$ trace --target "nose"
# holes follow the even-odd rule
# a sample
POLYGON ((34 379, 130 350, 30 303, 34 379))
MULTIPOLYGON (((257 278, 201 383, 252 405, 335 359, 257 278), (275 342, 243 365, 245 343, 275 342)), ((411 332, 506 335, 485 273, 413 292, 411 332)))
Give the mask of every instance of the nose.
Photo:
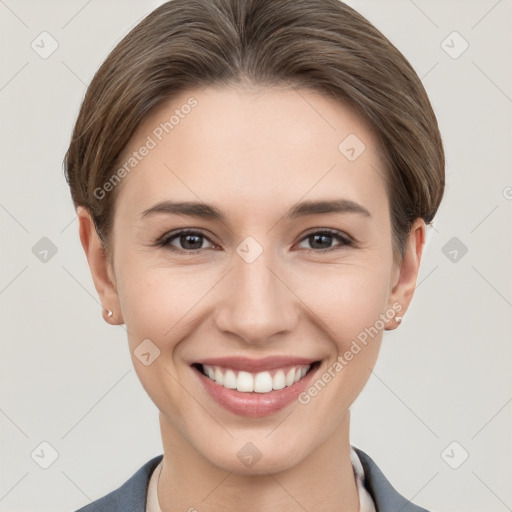
POLYGON ((219 300, 215 309, 215 322, 218 329, 225 334, 229 333, 249 344, 263 344, 273 340, 276 335, 293 332, 299 318, 300 301, 286 283, 286 275, 281 266, 276 265, 269 252, 264 250, 262 254, 254 261, 248 262, 238 255, 234 254, 232 268, 224 280, 219 300))

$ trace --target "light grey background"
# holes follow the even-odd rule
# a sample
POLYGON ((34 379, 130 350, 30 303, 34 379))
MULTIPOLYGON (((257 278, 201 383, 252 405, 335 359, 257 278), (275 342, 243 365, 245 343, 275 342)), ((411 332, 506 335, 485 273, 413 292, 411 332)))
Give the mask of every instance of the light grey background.
MULTIPOLYGON (((414 300, 400 329, 385 334, 381 354, 371 379, 352 408, 351 442, 370 454, 396 489, 414 502, 438 512, 512 510, 512 394, 511 359, 512 289, 511 282, 512 138, 512 2, 508 0, 447 1, 443 0, 352 0, 348 2, 371 21, 408 57, 423 81, 438 117, 447 155, 447 192, 429 237, 414 300), (470 45, 457 59, 464 44, 455 31, 470 45), (463 256, 459 244, 468 247, 463 256)), ((111 327, 102 320, 101 309, 78 236, 76 218, 61 165, 85 88, 110 50, 139 20, 162 2, 145 0, 70 0, 66 1, 0 0, 1 61, 0 66, 1 155, 0 222, 1 230, 0 277, 0 428, 1 450, 0 510, 8 512, 72 511, 118 487, 149 459, 162 452, 157 410, 138 381, 129 356, 124 326, 111 327), (46 30, 60 46, 45 60, 30 45, 46 30), (52 241, 57 253, 40 253, 43 236, 52 241), (46 470, 39 465, 51 462, 52 448, 59 456, 46 470)))

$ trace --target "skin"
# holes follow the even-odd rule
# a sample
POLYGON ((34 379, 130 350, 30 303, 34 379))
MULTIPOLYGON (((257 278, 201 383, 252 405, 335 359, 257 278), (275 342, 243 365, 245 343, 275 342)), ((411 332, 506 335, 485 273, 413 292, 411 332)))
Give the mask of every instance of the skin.
MULTIPOLYGON (((350 459, 350 406, 366 384, 378 356, 383 329, 306 406, 295 401, 282 411, 262 418, 245 418, 225 410, 208 396, 190 364, 202 358, 235 355, 260 358, 270 355, 302 356, 322 360, 319 377, 348 349, 355 338, 398 302, 405 314, 414 293, 425 237, 425 222, 418 218, 411 228, 402 261, 393 261, 389 207, 378 143, 370 126, 348 106, 312 91, 282 88, 252 89, 238 87, 187 91, 153 111, 139 127, 124 151, 124 157, 141 147, 155 128, 193 95, 199 103, 122 181, 116 203, 111 260, 105 254, 87 211, 79 206, 80 237, 102 305, 115 313, 105 320, 113 325, 125 323, 134 367, 145 390, 158 408, 165 459, 157 490, 162 511, 182 511, 194 507, 203 512, 234 510, 282 512, 301 510, 358 512, 359 500, 350 459), (164 213, 142 219, 140 214, 160 201, 199 201, 214 205, 224 213, 226 222, 164 213), (367 209, 371 216, 348 212, 311 215, 290 220, 283 216, 298 200, 350 199, 367 209), (197 254, 175 252, 155 244, 161 236, 183 228, 194 228, 205 233, 191 245, 178 236, 169 244, 184 251, 199 247, 197 254), (355 161, 350 161, 337 149, 341 141, 351 132, 364 142, 366 149, 355 161), (248 235, 256 239, 264 252, 249 264, 235 250, 248 235), (161 354, 147 367, 133 353, 144 339, 151 339, 161 354), (249 441, 263 454, 258 463, 246 468, 236 454, 249 441), (348 246, 333 236, 316 245, 309 236, 325 228, 333 229, 355 241, 348 246)), ((392 317, 384 323, 387 331, 399 324, 392 317)))

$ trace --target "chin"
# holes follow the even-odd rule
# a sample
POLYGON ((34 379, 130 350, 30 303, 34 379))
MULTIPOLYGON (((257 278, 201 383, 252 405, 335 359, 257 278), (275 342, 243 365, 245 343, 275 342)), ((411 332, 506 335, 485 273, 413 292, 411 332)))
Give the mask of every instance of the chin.
POLYGON ((300 460, 296 451, 291 449, 286 452, 272 453, 272 455, 261 453, 261 457, 257 460, 244 462, 242 457, 238 457, 238 450, 220 453, 208 454, 207 459, 214 465, 226 471, 239 475, 264 475, 277 473, 288 470, 298 464, 300 460))

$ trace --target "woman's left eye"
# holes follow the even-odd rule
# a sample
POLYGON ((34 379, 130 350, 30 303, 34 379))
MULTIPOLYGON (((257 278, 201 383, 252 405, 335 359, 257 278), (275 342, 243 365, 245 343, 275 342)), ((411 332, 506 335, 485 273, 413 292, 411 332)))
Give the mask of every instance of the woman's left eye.
POLYGON ((334 230, 325 229, 317 231, 311 233, 304 238, 303 241, 309 241, 313 247, 313 249, 309 249, 309 251, 313 250, 315 252, 323 252, 332 250, 336 250, 345 246, 352 246, 353 244, 351 239, 334 230), (330 246, 333 239, 337 239, 341 243, 334 247, 330 246))

